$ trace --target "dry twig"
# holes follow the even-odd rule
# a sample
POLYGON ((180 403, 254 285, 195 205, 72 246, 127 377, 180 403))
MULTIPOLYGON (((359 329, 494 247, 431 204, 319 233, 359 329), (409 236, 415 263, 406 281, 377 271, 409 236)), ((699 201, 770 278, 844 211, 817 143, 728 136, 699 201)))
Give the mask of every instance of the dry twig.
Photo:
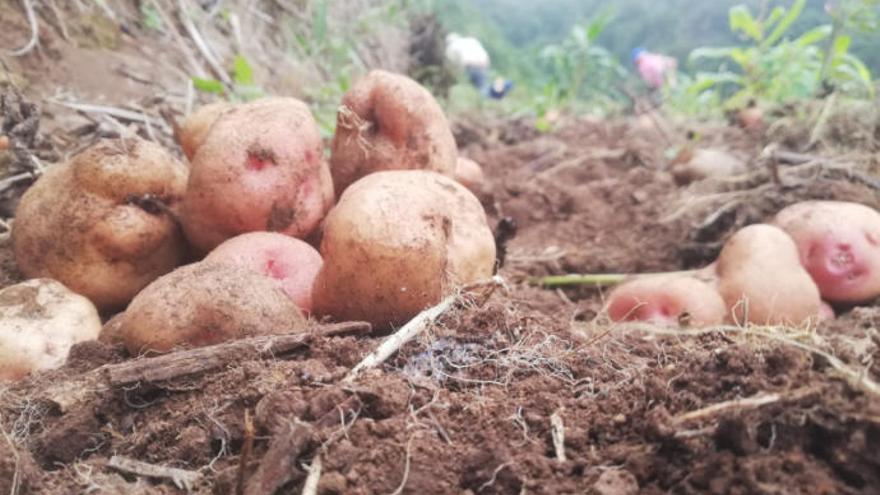
POLYGON ((200 482, 202 476, 199 472, 151 464, 126 457, 113 455, 107 463, 107 467, 121 472, 150 478, 171 480, 179 489, 190 491, 200 482))
POLYGON ((30 37, 27 43, 19 49, 7 52, 13 56, 22 56, 27 54, 37 45, 39 38, 39 27, 37 18, 33 4, 33 0, 22 0, 30 30, 30 37))

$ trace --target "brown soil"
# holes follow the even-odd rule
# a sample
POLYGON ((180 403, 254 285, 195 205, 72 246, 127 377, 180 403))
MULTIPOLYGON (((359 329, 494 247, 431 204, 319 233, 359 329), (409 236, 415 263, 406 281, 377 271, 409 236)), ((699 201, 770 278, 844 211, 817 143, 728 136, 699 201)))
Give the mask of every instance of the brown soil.
MULTIPOLYGON (((460 118, 454 128, 463 153, 483 164, 489 181, 480 197, 494 222, 511 216, 519 226, 501 274, 509 283, 482 305, 460 304, 381 367, 345 384, 341 378, 383 339, 363 336, 314 337, 305 347, 268 358, 232 358, 223 369, 162 381, 142 381, 131 386, 104 388, 89 385, 104 376, 101 366, 129 361, 123 349, 99 342, 77 345, 66 366, 0 390, 0 492, 7 493, 14 478, 24 493, 186 493, 169 479, 139 476, 107 466, 113 455, 200 473, 194 493, 235 493, 238 478, 276 482, 279 493, 300 493, 310 464, 319 455, 323 465, 317 493, 513 493, 589 493, 615 495, 642 493, 880 494, 880 398, 846 374, 850 372, 880 381, 880 309, 856 308, 809 332, 764 333, 739 329, 670 332, 653 327, 609 325, 601 315, 602 293, 588 288, 549 292, 527 284, 530 276, 571 272, 637 272, 675 270, 707 262, 733 228, 765 218, 786 204, 808 198, 850 199, 879 206, 876 190, 864 180, 876 165, 870 158, 851 157, 845 170, 830 161, 783 170, 780 184, 757 155, 766 143, 730 127, 700 126, 706 142, 745 154, 753 168, 747 178, 678 187, 666 170, 666 139, 634 119, 607 120, 567 119, 555 132, 539 134, 530 122, 460 118), (253 418, 256 430, 249 456, 245 418, 253 418), (554 424, 561 425, 565 439, 554 441, 554 424), (272 459, 284 468, 273 472, 272 459)), ((8 242, 0 247, 0 287, 20 279, 8 242)), ((62 133, 66 112, 46 117, 62 133)), ((124 101, 131 94, 107 92, 111 101, 124 101)), ((45 99, 47 92, 33 87, 28 93, 45 99)), ((74 147, 59 140, 62 155, 74 147)), ((39 67, 22 72, 32 79, 39 67)))

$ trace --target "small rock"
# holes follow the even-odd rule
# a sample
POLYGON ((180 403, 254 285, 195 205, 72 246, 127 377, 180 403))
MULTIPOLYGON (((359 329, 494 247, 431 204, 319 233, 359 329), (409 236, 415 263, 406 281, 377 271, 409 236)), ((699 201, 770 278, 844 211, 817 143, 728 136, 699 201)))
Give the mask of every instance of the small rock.
POLYGON ((635 476, 625 470, 606 470, 593 485, 590 493, 593 495, 637 495, 639 491, 639 486, 635 476))

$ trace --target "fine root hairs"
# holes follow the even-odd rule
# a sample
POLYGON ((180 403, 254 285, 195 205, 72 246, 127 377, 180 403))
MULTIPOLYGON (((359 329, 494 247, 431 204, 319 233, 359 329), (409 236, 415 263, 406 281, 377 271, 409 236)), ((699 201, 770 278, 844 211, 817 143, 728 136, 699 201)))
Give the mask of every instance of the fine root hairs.
MULTIPOLYGON (((405 343, 409 342, 432 324, 459 301, 464 298, 464 293, 478 289, 489 289, 490 291, 499 286, 504 286, 504 280, 500 277, 496 276, 486 281, 468 285, 446 297, 438 304, 424 310, 413 318, 397 331, 389 336, 375 349, 354 367, 350 371, 342 381, 344 383, 351 383, 364 371, 379 366, 402 347, 405 343)), ((487 297, 484 292, 482 297, 487 297)))
POLYGON ((343 381, 349 383, 353 381, 364 371, 379 366, 404 345, 419 334, 450 308, 454 305, 460 295, 454 294, 445 298, 438 304, 423 311, 386 339, 373 351, 369 354, 347 374, 343 381))

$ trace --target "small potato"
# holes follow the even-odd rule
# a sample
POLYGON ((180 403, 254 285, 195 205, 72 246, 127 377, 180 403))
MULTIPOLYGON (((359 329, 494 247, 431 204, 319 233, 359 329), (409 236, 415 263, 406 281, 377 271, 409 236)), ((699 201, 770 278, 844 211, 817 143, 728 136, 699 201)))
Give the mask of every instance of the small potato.
POLYGON ((102 311, 122 307, 139 291, 154 279, 178 266, 185 256, 186 248, 175 211, 184 193, 187 175, 187 168, 158 145, 136 138, 102 140, 73 158, 69 163, 52 167, 25 193, 17 210, 12 237, 15 256, 21 270, 27 277, 48 277, 56 279, 72 290, 87 297, 102 311))
POLYGON ((818 288, 799 262, 796 244, 783 230, 771 225, 758 224, 746 227, 734 234, 723 247, 717 262, 717 269, 719 277, 719 290, 727 305, 733 323, 743 324, 747 321, 755 324, 782 325, 799 325, 810 319, 816 319, 820 316, 821 302, 818 288))
POLYGON ((801 262, 818 286, 823 299, 836 303, 852 304, 863 303, 880 296, 880 213, 865 205, 848 202, 826 201, 809 201, 795 204, 781 210, 772 222, 787 232, 794 240, 799 250, 801 262))
POLYGON ((610 318, 614 321, 644 321, 662 325, 675 326, 686 322, 691 326, 704 326, 722 323, 725 319, 727 308, 723 299, 713 285, 697 278, 684 275, 657 275, 640 277, 619 285, 610 293, 607 304, 607 310, 610 318))
POLYGON ((310 313, 312 309, 312 290, 315 279, 323 263, 320 253, 306 242, 282 234, 263 232, 253 232, 234 237, 224 242, 207 255, 205 262, 229 263, 243 267, 262 274, 276 280, 284 291, 297 306, 306 313, 310 313))
POLYGON ((485 180, 482 168, 477 162, 460 156, 457 160, 454 176, 455 179, 470 190, 476 193, 482 190, 485 180))
POLYGON ((686 162, 676 164, 672 166, 671 173, 678 184, 684 185, 697 181, 712 178, 720 178, 743 174, 747 170, 745 162, 728 152, 712 149, 694 149, 686 162))
POLYGON ((78 342, 97 339, 101 330, 101 322, 96 308, 89 300, 71 291, 59 282, 49 279, 32 279, 0 290, 0 381, 17 380, 32 372, 56 368, 64 364, 71 347, 78 342))
POLYGON ((222 114, 213 125, 193 158, 183 206, 183 223, 187 238, 199 252, 206 253, 227 239, 243 233, 257 231, 273 231, 304 239, 316 229, 333 202, 332 183, 317 125, 306 105, 294 98, 266 98, 238 106, 222 114))
POLYGON ((320 250, 325 262, 315 282, 313 298, 315 312, 342 320, 365 320, 380 328, 404 323, 425 308, 437 303, 454 288, 490 277, 495 263, 495 243, 480 203, 468 190, 450 178, 429 171, 389 171, 374 173, 360 180, 347 189, 325 220, 324 233, 320 250))
POLYGON ((423 87, 408 77, 375 69, 355 84, 344 97, 337 118, 337 130, 333 139, 330 165, 337 197, 351 184, 365 175, 382 170, 418 169, 430 170, 452 176, 456 167, 457 147, 446 117, 433 96, 423 87))
POLYGON ((232 104, 220 101, 209 104, 201 107, 188 116, 180 128, 177 136, 179 144, 188 160, 192 160, 197 150, 204 141, 213 125, 221 116, 229 111, 233 108, 232 104))
POLYGON ((205 346, 239 338, 268 334, 291 333, 305 329, 305 319, 300 311, 275 282, 246 268, 225 264, 200 262, 182 267, 156 280, 134 298, 118 323, 117 335, 132 355, 147 352, 165 352, 179 346, 205 346))
POLYGON ((740 127, 748 131, 757 131, 763 128, 764 121, 762 108, 752 105, 737 112, 737 121, 740 127))

